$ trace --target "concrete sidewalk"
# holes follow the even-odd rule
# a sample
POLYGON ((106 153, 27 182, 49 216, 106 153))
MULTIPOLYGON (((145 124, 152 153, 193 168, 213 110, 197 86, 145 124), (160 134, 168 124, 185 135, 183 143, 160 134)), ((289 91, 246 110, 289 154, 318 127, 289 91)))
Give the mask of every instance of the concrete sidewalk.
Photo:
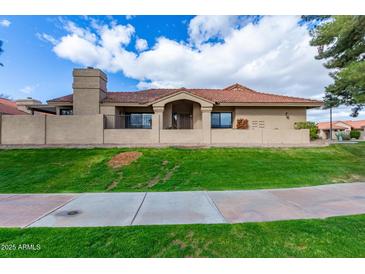
POLYGON ((257 222, 280 220, 303 219, 358 214, 365 214, 365 183, 350 183, 286 189, 236 191, 195 191, 179 192, 101 193, 75 194, 54 194, 0 195, 0 227, 83 227, 106 226, 150 225, 165 224, 197 224, 257 222))

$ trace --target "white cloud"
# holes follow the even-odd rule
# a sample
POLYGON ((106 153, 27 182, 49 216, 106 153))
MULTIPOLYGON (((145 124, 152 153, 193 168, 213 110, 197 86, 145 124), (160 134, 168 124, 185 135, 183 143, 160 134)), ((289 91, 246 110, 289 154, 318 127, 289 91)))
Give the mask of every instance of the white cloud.
POLYGON ((189 24, 188 31, 190 39, 193 44, 198 45, 206 41, 211 38, 223 38, 230 34, 234 30, 235 24, 238 20, 238 16, 196 16, 191 20, 189 24))
POLYGON ((25 94, 30 94, 35 90, 38 85, 27 85, 20 89, 20 93, 21 92, 25 94))
POLYGON ((136 16, 134 15, 127 15, 125 16, 126 20, 130 20, 136 16))
MULTIPOLYGON (((332 116, 333 120, 352 120, 365 119, 365 114, 363 111, 358 117, 354 118, 350 116, 351 112, 351 107, 341 106, 340 107, 334 108, 332 110, 332 116)), ((330 110, 328 109, 312 109, 307 111, 307 120, 310 121, 316 121, 314 122, 323 121, 329 121, 330 119, 330 110)))
MULTIPOLYGON (((91 29, 81 28, 70 22, 66 23, 67 34, 59 39, 53 49, 58 56, 64 58, 81 65, 98 67, 108 72, 122 72, 125 76, 138 80, 138 88, 163 87, 200 87, 221 88, 237 82, 260 91, 267 91, 280 94, 320 99, 323 95, 324 87, 331 82, 328 72, 323 66, 321 61, 315 60, 316 48, 309 46, 310 37, 306 27, 298 25, 299 16, 265 16, 256 24, 245 21, 244 25, 239 17, 219 16, 197 16, 191 20, 188 26, 189 40, 184 42, 178 42, 166 37, 158 37, 155 44, 148 48, 137 37, 135 46, 138 51, 145 50, 138 54, 128 47, 135 33, 134 27, 130 25, 119 25, 114 21, 108 25, 92 25, 91 29), (213 42, 218 38, 220 42, 213 42)), ((315 115, 321 116, 319 112, 315 115)))
POLYGON ((138 52, 139 51, 143 51, 147 49, 148 48, 148 44, 146 40, 144 39, 140 39, 140 38, 136 40, 136 44, 135 46, 138 52))
POLYGON ((6 19, 2 19, 1 21, 0 19, 0 26, 4 27, 8 27, 12 24, 11 23, 10 21, 6 19))
POLYGON ((45 33, 36 33, 37 38, 45 42, 48 42, 55 46, 55 45, 59 43, 59 41, 57 39, 50 35, 45 33))
POLYGON ((131 38, 135 31, 133 26, 129 25, 129 24, 125 26, 112 23, 111 26, 105 25, 98 25, 94 22, 94 32, 92 32, 88 29, 84 29, 77 26, 72 22, 67 22, 65 28, 69 33, 61 38, 59 42, 54 46, 53 51, 60 57, 70 60, 75 63, 81 64, 85 66, 96 66, 107 71, 116 72, 122 70, 126 66, 131 65, 129 59, 133 59, 135 54, 124 49, 130 42, 131 38))

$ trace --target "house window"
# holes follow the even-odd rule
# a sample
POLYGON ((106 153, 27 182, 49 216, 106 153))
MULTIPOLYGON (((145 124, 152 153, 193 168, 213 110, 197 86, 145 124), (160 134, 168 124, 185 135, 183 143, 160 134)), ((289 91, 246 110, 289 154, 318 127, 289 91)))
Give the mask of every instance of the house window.
POLYGON ((232 113, 230 112, 212 112, 211 115, 211 127, 214 128, 232 128, 232 113))
POLYGON ((60 115, 73 115, 73 110, 71 109, 60 109, 60 115))
POLYGON ((148 113, 126 113, 125 116, 125 128, 144 128, 148 129, 152 128, 152 114, 148 113))

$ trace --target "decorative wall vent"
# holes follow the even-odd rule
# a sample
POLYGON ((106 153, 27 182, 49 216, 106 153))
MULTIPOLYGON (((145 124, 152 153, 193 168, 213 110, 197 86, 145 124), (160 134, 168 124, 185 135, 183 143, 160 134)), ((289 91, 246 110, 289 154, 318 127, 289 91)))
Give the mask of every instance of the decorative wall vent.
POLYGON ((246 119, 237 119, 237 126, 236 124, 237 129, 248 129, 249 125, 248 124, 248 120, 246 119))
POLYGON ((252 121, 251 125, 253 129, 258 128, 265 128, 265 122, 263 121, 252 121))

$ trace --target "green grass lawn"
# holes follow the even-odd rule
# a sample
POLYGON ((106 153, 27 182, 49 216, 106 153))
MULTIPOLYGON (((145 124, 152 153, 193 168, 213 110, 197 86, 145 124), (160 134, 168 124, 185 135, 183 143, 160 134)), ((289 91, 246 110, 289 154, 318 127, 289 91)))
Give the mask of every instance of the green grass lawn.
POLYGON ((338 217, 321 220, 305 220, 258 223, 207 225, 189 225, 122 227, 90 228, 38 228, 16 229, 0 229, 0 257, 365 257, 365 215, 338 217), (22 246, 31 244, 35 246, 39 245, 40 250, 21 250, 22 246), (3 250, 8 247, 13 247, 17 250, 3 250))
POLYGON ((365 143, 353 145, 334 145, 329 147, 313 148, 210 148, 203 149, 167 148, 144 148, 132 149, 110 148, 80 149, 24 149, 0 150, 0 193, 28 193, 68 192, 123 191, 168 191, 191 190, 218 190, 272 188, 304 186, 332 183, 357 181, 365 179, 365 143), (116 154, 123 151, 136 151, 141 151, 144 155, 131 165, 118 169, 112 169, 106 163, 116 154), (112 190, 107 188, 113 185, 112 190))

